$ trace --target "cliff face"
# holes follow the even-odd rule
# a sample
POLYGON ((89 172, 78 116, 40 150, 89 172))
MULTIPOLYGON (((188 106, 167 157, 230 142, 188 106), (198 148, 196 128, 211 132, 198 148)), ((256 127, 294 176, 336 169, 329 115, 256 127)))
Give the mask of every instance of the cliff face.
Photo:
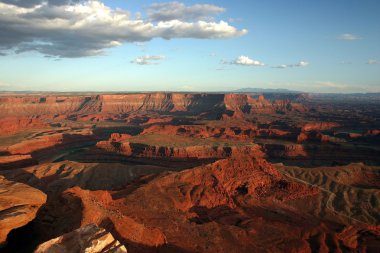
POLYGON ((86 130, 79 132, 75 132, 68 134, 58 133, 39 137, 35 137, 34 139, 25 140, 10 146, 6 148, 6 152, 8 152, 13 155, 23 155, 30 154, 36 152, 45 150, 47 151, 53 148, 67 146, 73 147, 83 145, 83 143, 94 140, 95 138, 91 130, 86 130))
POLYGON ((96 99, 95 97, 77 96, 63 96, 65 97, 57 96, 25 96, 21 97, 0 97, 0 116, 21 116, 44 115, 67 114, 75 112, 81 110, 85 104, 92 100, 96 99))
POLYGON ((304 111, 307 109, 299 103, 294 103, 289 100, 274 100, 272 101, 266 100, 264 96, 259 96, 258 99, 253 99, 251 96, 242 94, 226 94, 224 97, 224 103, 227 109, 233 111, 238 114, 241 113, 245 114, 254 113, 284 113, 289 112, 294 110, 299 111, 304 111))
POLYGON ((42 128, 48 126, 48 124, 47 124, 37 117, 30 116, 22 117, 16 117, 13 116, 9 117, 2 117, 0 120, 0 136, 5 135, 12 134, 22 130, 25 129, 42 128))
POLYGON ((109 152, 121 154, 127 156, 151 158, 176 159, 201 159, 222 158, 229 157, 235 153, 255 154, 257 155, 264 156, 258 145, 247 146, 241 147, 209 146, 205 145, 200 146, 178 147, 157 146, 138 143, 122 142, 123 143, 117 142, 102 141, 97 143, 97 147, 106 151, 109 152))
POLYGON ((240 94, 194 94, 172 93, 146 93, 142 94, 111 95, 73 96, 44 96, 0 97, 0 115, 4 117, 13 115, 22 116, 44 115, 81 114, 95 113, 96 114, 113 114, 117 113, 120 114, 138 111, 175 112, 179 112, 198 113, 211 111, 216 112, 223 112, 227 110, 234 111, 239 113, 289 111, 292 110, 292 102, 279 100, 270 102, 261 97, 257 100, 253 99, 248 95, 240 94))
POLYGON ((250 140, 255 136, 256 132, 256 127, 248 123, 244 125, 239 127, 214 127, 198 125, 175 125, 177 126, 169 125, 160 125, 158 124, 145 128, 141 134, 157 133, 171 135, 177 135, 190 137, 205 138, 217 138, 221 139, 242 140, 250 140))
POLYGON ((37 212, 40 206, 42 206, 46 201, 46 195, 40 191, 24 184, 15 182, 9 181, 2 176, 0 176, 0 247, 5 244, 8 233, 12 230, 16 228, 22 227, 35 218, 37 212))

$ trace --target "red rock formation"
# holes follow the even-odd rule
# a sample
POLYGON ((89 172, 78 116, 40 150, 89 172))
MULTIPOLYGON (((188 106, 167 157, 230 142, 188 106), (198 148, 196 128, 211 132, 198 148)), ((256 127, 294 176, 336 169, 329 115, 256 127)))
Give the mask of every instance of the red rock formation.
MULTIPOLYGON (((268 236, 257 230, 261 225, 269 229, 270 217, 261 216, 259 209, 255 211, 249 209, 275 201, 284 204, 289 201, 298 200, 317 194, 319 190, 285 180, 276 170, 263 160, 254 158, 244 155, 235 154, 233 159, 222 160, 207 166, 162 176, 131 192, 129 189, 114 192, 100 191, 86 191, 76 187, 67 191, 65 195, 79 197, 82 203, 82 226, 92 223, 101 224, 108 224, 107 228, 113 233, 118 235, 117 239, 126 244, 129 252, 154 252, 157 248, 161 252, 192 252, 196 251, 207 252, 215 252, 227 250, 234 252, 254 252, 259 251, 264 247, 262 243, 263 237, 268 236), (262 219, 269 223, 265 226, 262 219)), ((293 241, 292 248, 308 249, 308 244, 296 233, 280 234, 284 241, 293 241)), ((277 228, 289 226, 279 220, 272 224, 277 228)), ((280 250, 286 245, 273 244, 268 248, 280 250)), ((284 209, 280 212, 290 212, 290 210, 284 209)))
POLYGON ((289 131, 285 131, 280 129, 259 129, 257 130, 255 135, 259 137, 266 137, 277 138, 282 139, 280 138, 288 139, 292 139, 294 135, 293 133, 289 131))
POLYGON ((43 135, 29 140, 25 140, 19 143, 10 146, 5 150, 12 154, 19 155, 30 154, 37 151, 44 150, 57 146, 62 145, 68 145, 75 146, 74 143, 80 143, 84 141, 94 140, 95 138, 91 130, 85 130, 81 131, 78 131, 70 133, 59 133, 47 135, 43 135))
POLYGON ((333 143, 337 142, 341 142, 342 141, 330 135, 323 134, 317 131, 310 131, 306 132, 301 132, 297 137, 297 142, 301 143, 302 142, 317 142, 326 143, 330 142, 333 143))
POLYGON ((331 122, 316 122, 312 123, 308 123, 303 125, 301 130, 304 131, 316 131, 327 130, 335 128, 340 126, 340 124, 339 123, 331 122))
MULTIPOLYGON (((335 104, 323 106, 297 95, 268 95, 227 94, 140 93, 136 94, 92 95, 24 95, 0 96, 0 174, 10 180, 28 184, 49 194, 49 201, 39 210, 38 215, 27 227, 15 232, 30 233, 17 239, 32 236, 34 243, 39 243, 93 223, 103 227, 132 252, 366 252, 377 252, 380 231, 377 222, 379 178, 376 167, 372 170, 350 167, 332 167, 322 173, 319 168, 306 168, 304 174, 287 174, 285 166, 277 170, 264 160, 264 153, 274 162, 308 167, 323 164, 337 164, 355 161, 371 164, 379 164, 377 144, 380 136, 375 105, 366 105, 356 109, 352 104, 334 109, 335 104), (39 166, 23 167, 37 161, 39 166), (263 149, 254 143, 261 143, 263 149)), ((56 239, 64 245, 77 244, 78 231, 56 239)), ((33 207, 28 203, 21 208, 32 209, 31 219, 40 203, 33 207)), ((9 181, 1 181, 0 185, 8 185, 9 181)), ((18 199, 19 193, 11 194, 18 199)), ((15 217, 22 214, 11 212, 15 217)), ((81 242, 88 243, 87 237, 81 242)))
POLYGON ((2 135, 6 135, 18 132, 22 130, 29 129, 40 128, 44 128, 48 127, 48 124, 44 123, 39 117, 16 117, 12 116, 14 117, 2 117, 0 120, 0 136, 2 135))
POLYGON ((128 134, 112 133, 110 137, 110 141, 115 142, 125 141, 131 138, 132 136, 128 134))
POLYGON ((127 156, 139 157, 173 159, 198 159, 221 158, 228 157, 235 153, 253 154, 263 156, 259 146, 251 143, 246 143, 246 145, 235 145, 228 146, 213 144, 208 145, 204 144, 184 146, 160 146, 129 141, 130 136, 125 137, 113 133, 109 141, 101 141, 96 144, 96 147, 108 152, 121 154, 127 156))
POLYGON ((31 155, 13 155, 11 156, 0 156, 0 170, 3 170, 16 168, 20 168, 34 165, 38 163, 36 160, 31 157, 31 155))
POLYGON ((158 166, 148 165, 130 165, 114 163, 80 163, 72 161, 61 161, 63 162, 47 163, 20 169, 14 169, 6 171, 0 171, 0 173, 10 180, 28 184, 46 193, 53 198, 58 195, 63 191, 74 186, 78 186, 83 189, 94 190, 111 190, 121 188, 130 183, 137 178, 146 175, 150 175, 165 172, 167 168, 158 166))
POLYGON ((52 239, 38 246, 34 253, 68 253, 72 252, 83 253, 127 253, 126 247, 122 245, 109 233, 104 229, 100 228, 93 224, 91 224, 73 231, 69 233, 63 235, 57 238, 52 239))
POLYGON ((309 137, 308 136, 305 132, 301 132, 297 137, 297 142, 302 142, 307 141, 309 137))
POLYGON ((221 139, 244 140, 248 140, 254 138, 256 126, 249 124, 239 127, 213 127, 201 125, 175 125, 177 126, 169 125, 153 125, 147 128, 145 128, 142 134, 157 133, 161 134, 176 135, 190 137, 207 138, 212 137, 221 139))
POLYGON ((85 96, 34 96, 30 95, 21 97, 20 96, 10 97, 0 97, 0 116, 22 116, 45 115, 67 115, 71 113, 76 112, 82 109, 91 99, 91 97, 85 96))
POLYGON ((267 113, 269 114, 284 113, 294 111, 300 111, 302 112, 307 110, 302 104, 297 103, 293 103, 288 100, 277 100, 271 101, 265 100, 264 96, 261 95, 257 100, 253 99, 251 96, 243 94, 226 94, 224 98, 224 102, 227 109, 236 113, 232 117, 243 118, 243 114, 263 114, 267 113))
POLYGON ((272 157, 280 158, 301 157, 307 157, 308 155, 303 145, 299 144, 266 144, 262 145, 264 146, 265 153, 272 157))
POLYGON ((266 100, 261 96, 258 100, 252 99, 249 95, 241 94, 194 94, 172 93, 144 93, 139 94, 111 95, 75 96, 42 96, 6 97, 0 97, 0 116, 13 116, 58 115, 88 115, 79 117, 78 119, 97 121, 103 119, 99 114, 109 115, 110 114, 122 114, 140 111, 176 112, 200 113, 205 112, 221 112, 225 110, 236 111, 237 114, 243 113, 271 113, 279 111, 290 111, 296 108, 302 108, 298 104, 283 100, 279 100, 271 102, 266 100), (91 114, 96 115, 92 118, 91 114))
POLYGON ((46 195, 40 191, 24 184, 20 183, 12 182, 7 180, 2 176, 0 176, 0 247, 5 244, 8 233, 12 230, 21 227, 25 225, 29 222, 34 219, 38 210, 46 201, 46 195))

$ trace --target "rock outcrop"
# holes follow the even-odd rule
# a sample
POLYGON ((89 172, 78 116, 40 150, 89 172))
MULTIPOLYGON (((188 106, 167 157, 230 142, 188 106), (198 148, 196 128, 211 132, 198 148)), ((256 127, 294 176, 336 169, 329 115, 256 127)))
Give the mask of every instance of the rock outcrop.
POLYGON ((115 163, 80 163, 72 161, 61 161, 63 162, 50 163, 19 169, 14 169, 6 171, 0 171, 0 175, 7 177, 10 180, 28 184, 46 193, 53 198, 65 190, 72 187, 78 186, 83 189, 94 190, 110 190, 122 188, 141 176, 155 174, 163 172, 168 168, 158 166, 148 165, 130 165, 115 163))
POLYGON ((70 253, 74 252, 79 253, 126 253, 127 249, 108 232, 104 229, 100 228, 93 224, 91 224, 73 231, 69 233, 63 235, 57 238, 52 239, 38 246, 34 253, 70 253))
POLYGON ((81 146, 85 142, 92 141, 96 140, 91 130, 84 130, 82 131, 77 131, 69 133, 56 133, 38 136, 32 139, 24 140, 20 142, 7 147, 5 150, 6 151, 13 155, 24 155, 46 150, 50 149, 59 148, 64 146, 68 146, 72 148, 76 146, 81 146))
POLYGON ((243 126, 227 127, 213 127, 202 125, 177 125, 175 126, 167 124, 168 125, 162 125, 158 124, 145 128, 142 134, 158 133, 160 134, 177 135, 190 137, 205 138, 215 138, 231 140, 250 140, 256 135, 256 131, 257 127, 251 124, 247 124, 243 126))
POLYGON ((97 143, 97 147, 108 152, 120 154, 126 156, 146 158, 179 159, 213 159, 230 157, 233 153, 237 153, 239 152, 244 153, 259 154, 263 156, 258 145, 249 145, 238 147, 239 146, 226 147, 222 145, 218 146, 214 145, 202 145, 183 147, 158 146, 139 143, 132 143, 127 141, 121 142, 116 142, 102 141, 97 143))
POLYGON ((46 201, 46 195, 42 192, 24 184, 15 182, 9 181, 2 176, 0 176, 0 247, 6 243, 6 239, 9 232, 14 229, 21 227, 25 225, 34 219, 38 210, 46 201))
POLYGON ((16 133, 16 132, 27 129, 44 128, 49 126, 50 125, 46 123, 37 116, 29 116, 19 117, 11 116, 9 117, 1 117, 0 122, 0 136, 5 135, 16 133))
POLYGON ((327 130, 339 127, 340 125, 339 123, 333 122, 315 122, 313 123, 308 123, 303 125, 302 127, 302 131, 308 132, 309 131, 316 131, 327 130))
POLYGON ((6 170, 16 168, 20 168, 34 165, 38 163, 37 161, 33 159, 31 155, 27 154, 29 155, 16 155, 4 156, 0 156, 0 170, 6 170))

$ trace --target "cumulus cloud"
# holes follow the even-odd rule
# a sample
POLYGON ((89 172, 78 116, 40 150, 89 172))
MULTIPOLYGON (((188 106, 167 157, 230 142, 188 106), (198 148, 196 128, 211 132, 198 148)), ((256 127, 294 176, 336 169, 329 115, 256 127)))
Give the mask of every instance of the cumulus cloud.
POLYGON ((210 15, 224 12, 226 10, 223 8, 218 6, 207 4, 198 4, 187 6, 185 4, 177 2, 170 2, 166 3, 155 3, 148 7, 147 14, 150 19, 154 21, 159 21, 182 20, 198 20, 206 18, 210 15))
POLYGON ((261 61, 254 60, 250 58, 247 56, 240 56, 235 59, 236 60, 228 61, 222 61, 223 64, 241 65, 246 66, 264 66, 264 63, 260 62, 261 61))
POLYGON ((371 59, 369 60, 368 60, 367 64, 372 65, 380 64, 379 63, 377 60, 371 59))
POLYGON ((355 35, 351 34, 346 33, 348 34, 341 34, 337 36, 337 39, 341 40, 352 41, 360 39, 360 38, 355 35))
POLYGON ((154 55, 146 55, 144 56, 138 57, 130 62, 132 63, 142 65, 154 65, 159 64, 160 61, 166 58, 164 57, 166 56, 154 55))
MULTIPOLYGON (((248 32, 244 29, 240 30, 224 21, 211 21, 201 20, 187 21, 189 15, 183 19, 164 20, 160 21, 145 20, 132 15, 126 10, 110 8, 99 0, 55 0, 43 1, 33 0, 29 1, 17 0, 0 0, 0 53, 20 53, 28 51, 36 51, 45 55, 61 57, 83 57, 103 54, 105 49, 115 47, 130 42, 145 42, 157 38, 169 39, 180 38, 213 39, 229 38, 243 35, 248 32)), ((199 18, 204 14, 194 16, 199 18)), ((206 12, 209 14, 216 13, 214 12, 206 12)))
POLYGON ((288 68, 301 67, 305 67, 309 65, 309 63, 305 61, 300 61, 299 63, 293 64, 285 64, 274 66, 272 67, 274 68, 278 68, 283 69, 288 68))

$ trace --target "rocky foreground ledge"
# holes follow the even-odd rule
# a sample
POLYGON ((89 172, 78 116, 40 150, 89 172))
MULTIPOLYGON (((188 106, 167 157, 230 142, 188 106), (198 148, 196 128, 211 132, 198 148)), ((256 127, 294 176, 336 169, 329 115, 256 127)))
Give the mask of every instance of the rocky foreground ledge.
POLYGON ((13 229, 21 227, 25 225, 34 219, 38 210, 46 201, 46 195, 41 191, 26 185, 26 184, 9 181, 2 176, 0 176, 0 247, 6 244, 6 239, 9 232, 13 229))
POLYGON ((56 238, 50 240, 38 246, 34 253, 70 253, 74 252, 79 253, 127 253, 125 246, 121 245, 119 241, 115 240, 113 236, 103 228, 100 228, 94 224, 91 224, 73 231, 56 238))

